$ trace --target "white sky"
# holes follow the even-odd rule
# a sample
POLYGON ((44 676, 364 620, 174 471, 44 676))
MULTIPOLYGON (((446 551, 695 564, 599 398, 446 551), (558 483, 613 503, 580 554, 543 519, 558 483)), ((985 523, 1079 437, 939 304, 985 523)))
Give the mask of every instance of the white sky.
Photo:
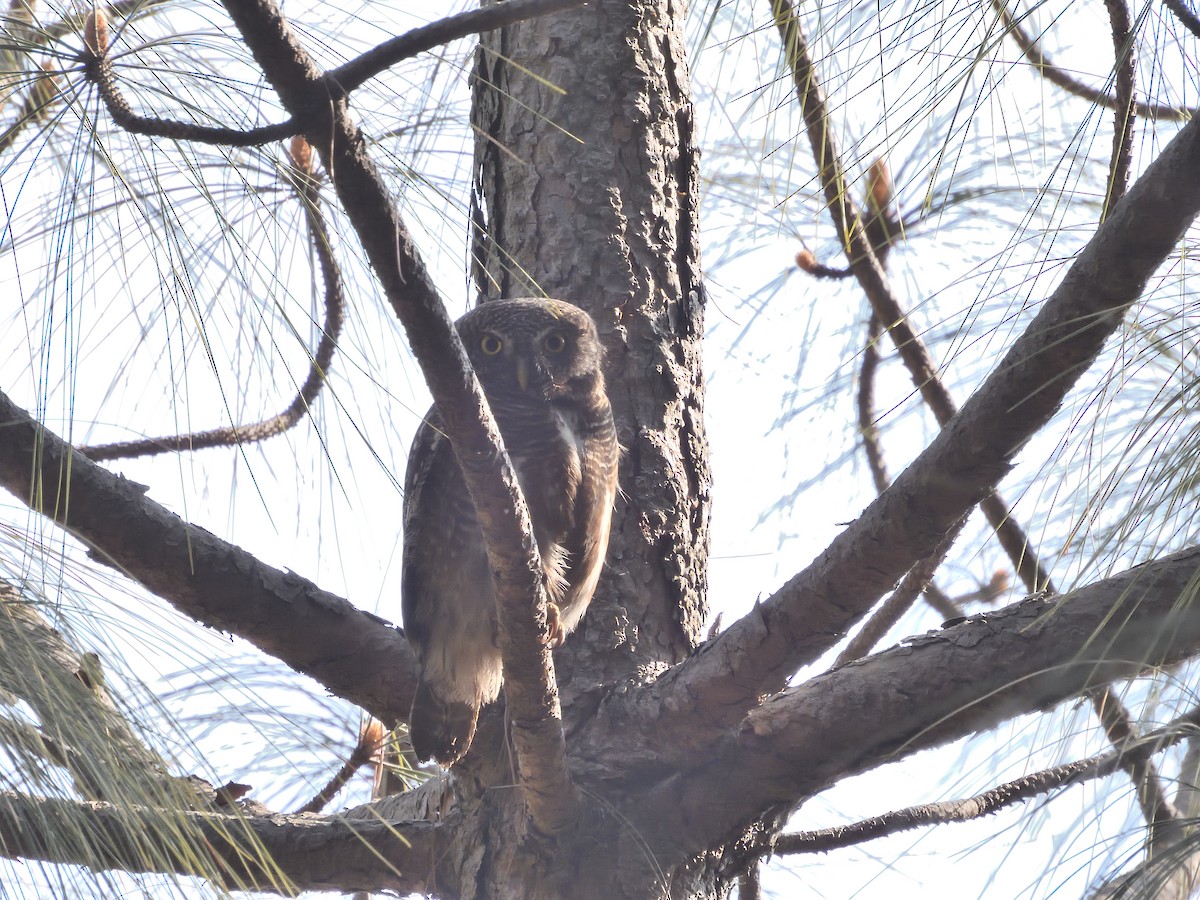
MULTIPOLYGON (((786 83, 772 85, 775 35, 770 30, 727 44, 723 27, 694 61, 707 187, 702 233, 712 286, 706 343, 707 407, 715 489, 710 585, 713 608, 727 624, 813 558, 872 497, 861 462, 809 486, 793 505, 761 520, 764 511, 847 449, 848 400, 821 404, 777 427, 781 415, 852 375, 863 313, 855 291, 815 283, 791 270, 801 240, 837 265, 828 226, 811 200, 811 170, 786 83), (737 191, 750 202, 750 239, 726 262, 731 233, 747 227, 747 214, 721 202, 737 191)), ((233 219, 251 218, 244 248, 232 242, 203 249, 213 264, 199 273, 194 310, 172 293, 159 302, 159 285, 171 279, 171 242, 197 239, 186 227, 204 208, 172 195, 181 228, 129 245, 123 268, 110 268, 109 237, 82 223, 50 232, 45 249, 65 230, 76 278, 51 283, 39 257, 0 255, 0 283, 23 307, 0 311, 0 385, 21 403, 43 403, 46 422, 62 435, 70 418, 80 439, 135 436, 103 427, 117 423, 159 434, 223 422, 281 406, 292 387, 273 385, 283 365, 302 379, 304 363, 287 323, 307 342, 311 329, 305 258, 255 267, 253 256, 289 235, 290 219, 275 232, 273 213, 296 216, 295 203, 242 198, 221 206, 233 219), (195 338, 201 319, 214 347, 238 347, 213 370, 195 338)), ((247 449, 243 460, 226 451, 116 463, 113 468, 150 487, 152 497, 275 565, 290 568, 384 616, 399 621, 399 476, 427 394, 377 293, 351 292, 350 323, 317 417, 321 435, 303 425, 290 437, 247 449)), ((1021 129, 1072 132, 1083 107, 1058 110, 1042 81, 1002 66, 977 76, 988 97, 968 128, 952 118, 944 135, 905 126, 936 91, 912 87, 967 65, 948 25, 968 12, 932 6, 923 15, 946 30, 939 47, 881 72, 872 66, 879 47, 848 23, 821 51, 837 50, 840 139, 851 161, 928 159, 927 142, 991 141, 983 174, 947 181, 946 172, 919 168, 898 178, 904 208, 920 205, 926 191, 947 184, 1000 183, 1024 193, 1016 218, 1030 210, 1025 242, 1013 243, 1003 218, 926 225, 892 262, 896 285, 930 332, 950 333, 1005 315, 1026 297, 1039 298, 1060 271, 1053 265, 1087 237, 1090 212, 1038 201, 1040 186, 1086 190, 1094 173, 1067 152, 1018 145, 1003 136, 1021 129), (1061 225, 1067 232, 1053 248, 1036 239, 1061 225), (1052 267, 1038 279, 1027 266, 1039 258, 1052 267)), ((1032 804, 976 823, 924 830, 825 855, 774 864, 765 880, 767 896, 862 897, 1078 896, 1103 865, 1106 843, 1138 825, 1126 782, 1072 788, 1048 807, 1032 804)), ((1086 709, 1013 721, 991 735, 918 756, 849 781, 805 805, 794 826, 821 828, 915 803, 969 795, 1008 778, 1102 749, 1086 709)), ((225 722, 177 751, 189 764, 260 785, 278 779, 246 770, 247 747, 287 741, 292 721, 323 716, 330 751, 296 776, 323 778, 357 718, 343 703, 326 712, 302 685, 264 695, 248 684, 245 722, 225 722)), ((200 717, 193 700, 166 693, 195 679, 180 673, 239 646, 146 606, 128 615, 104 574, 92 577, 98 604, 117 624, 98 623, 91 638, 143 657, 138 675, 152 682, 174 715, 200 717)), ((409 222, 455 313, 466 309, 464 184, 470 159, 435 152, 419 158, 431 186, 403 194, 409 222), (445 201, 434 189, 458 181, 457 194, 445 201)), ((898 404, 888 421, 893 473, 929 437, 902 376, 881 386, 881 402, 898 404)), ((1013 324, 978 342, 943 340, 935 346, 950 380, 969 381, 1011 338, 1013 324)), ((1111 52, 1082 12, 1068 29, 1076 45, 1062 48, 1092 84, 1104 83, 1111 52)), ((24 228, 32 227, 25 212, 39 192, 60 196, 61 184, 24 185, 19 174, 28 159, 0 172, 0 199, 24 228)), ((273 183, 272 173, 244 166, 238 170, 159 172, 161 178, 202 179, 208 188, 273 183)), ((985 548, 941 581, 953 594, 990 573, 998 558, 985 548)), ((390 75, 388 85, 415 106, 425 70, 413 66, 390 75)), ((61 539, 15 505, 0 503, 4 523, 31 528, 54 547, 61 539)), ((1105 165, 1107 117, 1092 117, 1079 140, 1105 165)), ((369 100, 358 110, 369 133, 381 133, 395 110, 369 100)), ((1170 59, 1162 64, 1173 90, 1194 95, 1190 66, 1170 59)), ((447 132, 463 133, 466 78, 450 78, 456 101, 447 132)), ((1044 487, 1035 487, 1019 507, 1037 536, 1044 487)), ((89 178, 95 157, 61 158, 57 171, 89 178)), ((896 628, 896 636, 934 626, 937 618, 919 611, 896 628)), ((146 235, 144 218, 130 210, 112 219, 131 235, 146 235)), ((470 51, 461 44, 445 57, 443 71, 459 72, 470 51)), ((726 14, 759 19, 760 8, 734 4, 726 14)), ((431 8, 396 25, 396 31, 435 17, 431 8)), ((348 233, 338 249, 352 271, 354 250, 348 233)), ((40 567, 26 555, 24 575, 37 579, 40 567)), ((1142 138, 1142 161, 1150 157, 1155 139, 1142 138)), ((1134 851, 1137 839, 1126 838, 1113 852, 1134 851)), ((899 5, 885 6, 883 16, 899 21, 899 5)), ((361 40, 378 40, 369 17, 361 40)), ((1050 449, 1043 474, 1056 483, 1050 449)), ((146 165, 170 165, 166 151, 146 165)), ((60 564, 45 562, 52 582, 60 564)))

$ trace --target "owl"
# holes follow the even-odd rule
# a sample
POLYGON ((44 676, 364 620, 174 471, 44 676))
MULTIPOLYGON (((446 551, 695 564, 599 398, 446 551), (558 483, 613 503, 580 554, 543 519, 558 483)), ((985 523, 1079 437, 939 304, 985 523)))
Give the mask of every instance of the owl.
MULTIPOLYGON (((611 513, 616 492, 619 447, 602 371, 603 351, 591 316, 575 306, 559 300, 518 299, 488 302, 460 318, 456 326, 500 430, 530 512, 548 594, 552 646, 558 646, 580 621, 596 588, 608 544, 611 513)), ((402 609, 405 632, 423 668, 410 715, 410 736, 417 758, 451 766, 470 748, 480 706, 497 698, 503 679, 492 578, 482 532, 458 462, 435 409, 428 413, 411 447, 405 481, 403 526, 402 609)))

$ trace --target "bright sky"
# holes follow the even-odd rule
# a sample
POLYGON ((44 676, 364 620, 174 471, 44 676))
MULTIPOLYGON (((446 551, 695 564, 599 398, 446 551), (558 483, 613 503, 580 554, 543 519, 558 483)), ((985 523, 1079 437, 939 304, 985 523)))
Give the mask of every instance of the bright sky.
MULTIPOLYGON (((786 81, 777 82, 775 35, 769 29, 729 43, 761 10, 733 5, 708 43, 694 62, 707 188, 703 235, 712 296, 706 341, 707 409, 715 485, 710 599, 727 624, 809 562, 873 496, 862 463, 817 476, 852 445, 850 397, 818 403, 830 383, 853 378, 864 313, 855 289, 814 282, 795 271, 791 259, 803 243, 837 266, 836 248, 811 196, 811 166, 786 81), (793 503, 774 510, 781 497, 812 478, 793 503)), ((295 385, 278 383, 281 370, 302 379, 313 308, 304 253, 277 261, 274 247, 293 232, 298 211, 290 198, 243 194, 241 184, 272 185, 276 176, 251 157, 201 172, 169 171, 178 159, 165 150, 145 162, 174 184, 201 181, 244 238, 198 246, 205 205, 169 194, 178 227, 147 232, 144 215, 128 209, 103 221, 129 236, 123 265, 111 269, 113 235, 83 221, 49 231, 38 253, 0 255, 0 281, 23 309, 6 311, 0 331, 0 385, 22 403, 39 405, 50 428, 87 440, 116 422, 136 432, 103 431, 110 439, 204 428, 281 407, 295 385), (160 290, 185 255, 211 263, 189 276, 196 289, 160 290), (58 253, 75 267, 73 281, 43 269, 42 260, 58 253), (202 330, 216 351, 215 370, 195 336, 202 330)), ((1013 323, 974 340, 966 329, 1010 315, 1025 298, 1039 299, 1060 271, 1053 265, 1086 238, 1095 211, 1038 202, 1042 184, 1084 192, 1096 182, 1070 148, 1094 142, 1104 163, 1107 119, 1053 107, 1041 80, 998 64, 971 81, 987 97, 976 114, 953 114, 969 61, 951 26, 979 16, 931 7, 902 27, 899 4, 882 8, 902 37, 924 27, 945 29, 925 54, 878 56, 880 43, 844 22, 813 45, 838 60, 826 68, 839 99, 839 139, 859 174, 880 154, 893 161, 904 210, 940 200, 946 187, 1003 184, 1022 198, 1014 206, 965 223, 949 214, 923 226, 894 259, 893 280, 931 334, 950 381, 968 380, 1012 338, 1013 323), (1075 132, 1083 137, 1065 151, 1017 142, 1009 134, 1075 132), (973 147, 976 170, 949 172, 962 145, 973 147), (936 101, 945 115, 935 130, 915 113, 936 101), (1055 246, 1038 240, 1059 225, 1068 230, 1055 246), (1032 210, 1018 241, 1010 225, 1032 210), (1041 275, 1026 266, 1031 259, 1049 261, 1041 275)), ((427 394, 380 297, 365 287, 353 293, 350 321, 329 388, 315 412, 321 435, 309 426, 238 456, 225 451, 117 463, 112 467, 151 487, 151 496, 275 565, 291 568, 387 618, 399 621, 399 476, 427 394)), ((861 897, 1079 896, 1099 867, 1096 857, 1136 851, 1136 838, 1105 844, 1139 825, 1124 781, 1073 788, 1049 806, 1031 804, 980 822, 915 832, 823 856, 777 862, 764 881, 768 896, 861 897)), ((279 779, 252 771, 287 758, 298 766, 291 785, 261 799, 284 807, 325 776, 358 722, 354 709, 313 696, 308 683, 263 694, 257 683, 245 683, 241 722, 170 692, 202 678, 249 679, 239 645, 142 604, 132 611, 104 574, 81 576, 106 616, 88 637, 145 659, 139 670, 201 746, 176 750, 187 765, 265 786, 279 779), (313 727, 330 749, 321 760, 285 752, 310 740, 313 727), (231 659, 228 672, 187 673, 212 655, 231 659)), ((1086 709, 1010 722, 996 733, 925 754, 850 781, 808 803, 795 820, 795 828, 825 827, 911 804, 970 795, 1007 779, 1101 749, 1086 709)), ((467 156, 433 152, 418 157, 408 144, 384 142, 377 155, 402 146, 419 162, 425 184, 404 190, 405 212, 454 312, 464 311, 467 156)), ((37 195, 66 197, 61 185, 95 176, 96 157, 80 154, 59 158, 60 183, 23 184, 20 160, 0 174, 0 198, 23 229, 37 195)), ((894 473, 928 438, 928 425, 908 411, 909 382, 902 375, 880 385, 894 473)), ((468 48, 459 44, 444 59, 442 84, 454 92, 439 150, 465 134, 468 48)), ((955 594, 990 574, 998 558, 987 548, 950 571, 941 584, 955 594)), ((1103 83, 1112 51, 1098 40, 1091 65, 1082 25, 1071 58, 1093 83, 1103 83)), ((61 548, 55 532, 7 502, 2 522, 61 548)), ((388 77, 393 94, 417 105, 426 71, 414 65, 388 77)), ((2 531, 26 578, 56 580, 58 560, 35 561, 2 531)), ((395 108, 367 101, 357 112, 373 135, 395 127, 395 108)), ((920 610, 896 628, 893 638, 936 625, 936 618, 920 610)), ((1017 510, 1032 517, 1046 496, 1036 484, 1017 510)), ((363 285, 348 230, 337 249, 363 285)), ((344 11, 327 7, 302 20, 313 28, 344 11)), ((116 183, 101 172, 100 207, 116 183)), ((361 40, 380 40, 369 17, 361 40)), ((1043 474, 1057 485, 1049 449, 1043 474)), ((396 30, 421 23, 409 13, 396 30)))

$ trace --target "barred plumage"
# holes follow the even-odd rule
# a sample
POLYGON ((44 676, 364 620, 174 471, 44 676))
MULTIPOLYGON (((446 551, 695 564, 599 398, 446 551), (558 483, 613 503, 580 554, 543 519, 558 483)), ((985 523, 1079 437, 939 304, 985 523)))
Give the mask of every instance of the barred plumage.
MULTIPOLYGON (((616 491, 619 448, 602 372, 603 353, 593 320, 581 309, 558 300, 525 299, 487 302, 455 323, 495 416, 530 511, 550 598, 552 635, 556 646, 578 625, 595 590, 608 544, 610 517, 616 491)), ((402 600, 405 631, 424 669, 410 718, 410 734, 417 757, 452 766, 470 747, 480 706, 495 699, 502 685, 502 666, 496 640, 496 612, 490 572, 480 526, 451 446, 439 429, 435 410, 430 411, 414 439, 405 480, 402 600)))

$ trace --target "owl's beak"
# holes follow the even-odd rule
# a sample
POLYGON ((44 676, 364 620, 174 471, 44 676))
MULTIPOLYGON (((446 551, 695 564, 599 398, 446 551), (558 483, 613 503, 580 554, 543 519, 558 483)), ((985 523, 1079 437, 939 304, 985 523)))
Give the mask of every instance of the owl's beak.
POLYGON ((515 361, 516 369, 516 376, 520 389, 525 392, 528 389, 529 377, 529 368, 528 361, 523 357, 517 357, 515 361))

